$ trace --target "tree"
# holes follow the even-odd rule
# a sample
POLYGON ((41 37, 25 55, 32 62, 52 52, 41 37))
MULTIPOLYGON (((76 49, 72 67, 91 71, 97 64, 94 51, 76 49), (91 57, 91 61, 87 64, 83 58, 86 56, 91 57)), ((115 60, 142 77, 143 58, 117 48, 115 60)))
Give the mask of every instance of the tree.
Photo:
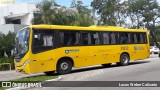
POLYGON ((98 12, 96 13, 100 15, 100 21, 98 21, 102 23, 102 25, 107 25, 114 26, 119 24, 121 27, 124 22, 124 19, 126 18, 121 18, 124 14, 123 15, 124 11, 123 12, 124 8, 124 7, 121 6, 124 4, 120 3, 120 0, 95 0, 91 2, 91 5, 93 8, 94 9, 98 12))
POLYGON ((80 26, 89 26, 94 25, 94 17, 90 14, 92 14, 92 10, 88 9, 87 6, 84 6, 82 1, 78 0, 80 1, 74 0, 73 0, 71 6, 71 8, 76 8, 78 12, 79 13, 75 14, 75 17, 73 22, 71 22, 71 25, 74 25, 73 23, 76 23, 74 24, 80 26))
POLYGON ((15 49, 14 48, 15 40, 15 33, 10 32, 5 36, 4 41, 5 39, 5 49, 6 53, 8 56, 9 58, 11 55, 11 50, 15 49))
POLYGON ((101 23, 105 25, 116 25, 128 27, 133 28, 141 28, 145 26, 149 31, 150 29, 150 34, 153 39, 153 40, 159 48, 160 48, 160 47, 157 40, 158 37, 156 35, 156 27, 160 25, 160 7, 157 1, 158 0, 126 0, 122 2, 119 1, 121 0, 95 0, 93 1, 92 1, 91 5, 97 12, 101 17, 100 20, 101 23), (130 23, 132 24, 128 24, 128 21, 132 22, 130 23))
POLYGON ((129 8, 128 7, 128 12, 133 19, 132 18, 132 22, 136 22, 137 26, 136 24, 136 28, 140 28, 141 26, 145 25, 148 30, 150 31, 150 36, 151 34, 152 39, 160 49, 159 43, 158 45, 157 41, 158 43, 157 39, 158 37, 156 35, 156 27, 159 23, 160 17, 160 7, 157 1, 155 0, 128 0, 128 4, 129 8))
POLYGON ((152 36, 153 40, 156 44, 156 47, 157 45, 160 49, 160 45, 156 42, 159 42, 157 40, 157 36, 156 38, 155 33, 156 27, 159 23, 160 25, 159 21, 160 23, 160 7, 157 1, 155 0, 143 0, 143 7, 141 7, 141 13, 143 18, 143 22, 145 23, 147 28, 150 30, 150 35, 152 36))
POLYGON ((4 42, 3 37, 4 39, 4 33, 3 35, 0 31, 0 57, 4 57, 4 49, 3 48, 4 42))
POLYGON ((71 8, 69 9, 63 6, 58 5, 54 2, 52 0, 52 2, 48 0, 43 0, 43 1, 37 4, 37 7, 39 11, 36 12, 38 13, 36 13, 34 18, 33 18, 32 22, 34 22, 34 24, 48 24, 61 25, 65 25, 82 26, 89 26, 94 24, 94 21, 92 16, 91 15, 91 10, 86 7, 88 6, 83 6, 83 5, 82 1, 78 1, 74 3, 76 4, 72 4, 71 8))
POLYGON ((140 28, 141 27, 143 23, 142 18, 142 16, 140 12, 141 12, 141 7, 142 7, 144 2, 143 1, 145 0, 129 0, 125 2, 127 6, 126 12, 127 10, 127 15, 130 21, 132 22, 130 26, 132 28, 140 28))
POLYGON ((41 24, 39 23, 47 24, 52 24, 52 20, 53 22, 55 19, 54 13, 55 13, 52 9, 53 6, 58 6, 55 1, 56 0, 43 0, 43 1, 37 4, 36 6, 38 9, 38 11, 36 11, 36 15, 38 15, 34 18, 33 18, 32 22, 34 23, 32 24, 38 24, 36 23, 41 24))
POLYGON ((9 58, 11 55, 11 50, 15 49, 14 48, 15 38, 15 33, 10 32, 6 35, 2 34, 0 34, 0 43, 1 41, 0 46, 0 56, 3 57, 4 57, 4 53, 5 51, 8 56, 9 58))

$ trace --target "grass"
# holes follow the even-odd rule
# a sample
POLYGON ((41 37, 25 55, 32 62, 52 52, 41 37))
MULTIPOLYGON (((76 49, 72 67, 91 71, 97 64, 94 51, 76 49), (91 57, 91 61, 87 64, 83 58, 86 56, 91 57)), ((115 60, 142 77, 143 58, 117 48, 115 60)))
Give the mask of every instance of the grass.
POLYGON ((14 81, 34 81, 32 82, 36 81, 41 82, 47 80, 54 79, 58 77, 56 76, 43 76, 45 75, 41 76, 28 77, 15 80, 11 80, 14 81))

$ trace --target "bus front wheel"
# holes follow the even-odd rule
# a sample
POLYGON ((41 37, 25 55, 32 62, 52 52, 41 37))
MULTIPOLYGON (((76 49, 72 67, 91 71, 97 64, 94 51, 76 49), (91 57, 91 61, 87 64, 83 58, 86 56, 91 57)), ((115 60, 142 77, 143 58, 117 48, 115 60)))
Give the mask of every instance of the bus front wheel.
POLYGON ((128 54, 124 53, 122 54, 121 54, 120 58, 120 62, 116 63, 121 66, 125 66, 129 64, 130 58, 128 54))
POLYGON ((66 59, 60 59, 62 60, 58 61, 57 66, 57 73, 62 75, 63 74, 67 74, 71 72, 73 64, 72 63, 69 59, 65 58, 66 59))

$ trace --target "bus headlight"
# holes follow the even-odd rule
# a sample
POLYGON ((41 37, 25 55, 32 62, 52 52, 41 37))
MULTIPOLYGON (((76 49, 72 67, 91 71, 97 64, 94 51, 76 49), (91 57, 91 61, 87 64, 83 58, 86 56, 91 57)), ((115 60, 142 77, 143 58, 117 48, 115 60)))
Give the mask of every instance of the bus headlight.
POLYGON ((27 63, 29 63, 30 59, 27 59, 23 65, 24 66, 26 66, 27 63))

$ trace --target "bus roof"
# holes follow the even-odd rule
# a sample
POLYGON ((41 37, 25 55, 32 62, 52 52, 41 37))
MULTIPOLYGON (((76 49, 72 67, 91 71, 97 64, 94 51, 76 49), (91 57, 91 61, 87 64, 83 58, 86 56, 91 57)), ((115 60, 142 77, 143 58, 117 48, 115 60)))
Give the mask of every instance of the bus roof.
POLYGON ((49 29, 53 30, 51 29, 64 30, 80 30, 84 31, 82 30, 87 31, 123 31, 126 32, 124 31, 129 32, 127 31, 132 32, 147 32, 147 30, 139 29, 128 29, 123 27, 115 26, 91 26, 87 27, 75 26, 71 26, 57 25, 47 25, 41 24, 43 25, 35 25, 29 26, 30 28, 43 29, 49 29))

